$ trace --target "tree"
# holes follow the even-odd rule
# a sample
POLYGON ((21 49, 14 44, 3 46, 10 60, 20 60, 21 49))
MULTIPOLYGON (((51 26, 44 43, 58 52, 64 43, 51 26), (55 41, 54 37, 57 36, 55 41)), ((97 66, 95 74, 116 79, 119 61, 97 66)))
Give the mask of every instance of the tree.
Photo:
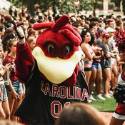
POLYGON ((52 7, 54 11, 55 14, 57 10, 57 9, 61 12, 67 13, 80 11, 83 10, 92 10, 93 8, 93 0, 19 0, 21 1, 17 0, 9 0, 15 4, 13 5, 17 5, 18 6, 19 4, 19 8, 21 6, 25 6, 27 7, 29 12, 32 13, 34 12, 34 6, 35 4, 39 4, 40 6, 42 11, 44 12, 44 11, 48 10, 49 7, 52 7), (77 7, 75 4, 76 1, 79 1, 80 4, 77 7))
POLYGON ((115 9, 116 11, 120 11, 121 9, 121 5, 120 7, 122 1, 122 7, 124 15, 125 15, 125 0, 112 0, 115 4, 116 8, 115 9))

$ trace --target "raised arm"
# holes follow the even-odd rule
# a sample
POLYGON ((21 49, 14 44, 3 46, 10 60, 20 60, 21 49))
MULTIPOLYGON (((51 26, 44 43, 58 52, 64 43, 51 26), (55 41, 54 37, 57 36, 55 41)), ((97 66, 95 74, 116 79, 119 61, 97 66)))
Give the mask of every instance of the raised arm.
POLYGON ((19 37, 19 41, 17 45, 16 62, 15 60, 16 66, 16 74, 18 77, 22 82, 26 82, 28 79, 32 69, 34 63, 34 59, 33 58, 32 53, 26 41, 25 42, 24 34, 21 28, 18 28, 17 31, 20 36, 19 37))

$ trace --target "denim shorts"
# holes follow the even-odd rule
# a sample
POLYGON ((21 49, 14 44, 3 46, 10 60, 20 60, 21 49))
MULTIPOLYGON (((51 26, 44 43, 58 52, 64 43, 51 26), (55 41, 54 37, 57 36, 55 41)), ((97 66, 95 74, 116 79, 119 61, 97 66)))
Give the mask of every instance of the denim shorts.
POLYGON ((7 101, 8 99, 6 88, 4 84, 0 84, 0 101, 7 101))
POLYGON ((12 83, 12 84, 15 91, 19 94, 23 94, 24 92, 24 87, 23 83, 22 83, 17 80, 12 83))
POLYGON ((105 59, 101 61, 101 65, 102 69, 109 68, 111 68, 111 60, 107 59, 105 59))
POLYGON ((101 69, 101 64, 99 63, 93 63, 92 65, 92 69, 96 69, 101 70, 102 68, 101 69))

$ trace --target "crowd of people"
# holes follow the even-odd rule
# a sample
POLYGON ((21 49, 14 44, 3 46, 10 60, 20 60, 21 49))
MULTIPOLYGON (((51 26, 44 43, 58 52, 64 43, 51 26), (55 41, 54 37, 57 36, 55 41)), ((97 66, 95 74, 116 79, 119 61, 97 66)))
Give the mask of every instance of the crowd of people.
MULTIPOLYGON (((120 32, 125 32, 125 20, 121 16, 107 15, 109 16, 100 15, 99 17, 87 16, 80 14, 71 14, 70 17, 70 22, 76 29, 80 33, 82 40, 81 46, 81 50, 83 53, 83 57, 79 63, 80 67, 85 75, 86 81, 88 85, 90 94, 88 100, 89 103, 98 99, 105 101, 107 98, 111 98, 118 81, 118 77, 121 72, 125 62, 120 61, 118 48, 116 42, 118 38, 120 32)), ((54 15, 42 13, 39 6, 35 6, 34 11, 34 16, 31 16, 28 12, 26 8, 19 11, 13 11, 11 7, 9 11, 9 15, 0 14, 0 119, 4 119, 19 120, 15 115, 17 109, 21 103, 25 95, 25 84, 19 81, 18 77, 16 75, 15 64, 16 52, 16 48, 18 40, 14 27, 10 19, 10 16, 14 20, 16 24, 22 26, 25 33, 25 37, 32 51, 35 46, 36 38, 41 32, 41 30, 36 31, 32 29, 32 24, 39 22, 48 22, 53 21, 58 19, 62 15, 54 15)), ((60 123, 63 121, 63 117, 62 120, 58 121, 57 125, 64 125, 64 123, 60 123)), ((76 104, 71 107, 71 110, 76 110, 72 108, 77 108, 76 104)), ((103 124, 98 124, 101 125, 103 124)))

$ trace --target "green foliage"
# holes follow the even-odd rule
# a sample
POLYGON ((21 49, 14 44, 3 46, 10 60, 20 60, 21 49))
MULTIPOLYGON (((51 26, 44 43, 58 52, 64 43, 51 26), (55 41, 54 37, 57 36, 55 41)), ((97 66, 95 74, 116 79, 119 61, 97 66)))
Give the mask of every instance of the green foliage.
MULTIPOLYGON (((33 5, 37 3, 41 6, 41 10, 44 11, 48 10, 49 7, 58 8, 58 9, 60 12, 64 12, 66 13, 80 11, 84 10, 89 11, 87 10, 92 10, 97 9, 95 8, 101 9, 103 8, 102 3, 102 1, 96 0, 79 0, 80 3, 79 6, 75 6, 74 2, 77 0, 9 0, 14 3, 14 5, 18 6, 19 7, 23 5, 26 5, 27 6, 29 11, 32 12, 33 10, 33 5)), ((112 6, 109 8, 113 8, 113 5, 109 5, 112 6)), ((115 0, 111 0, 113 1, 115 0)))
POLYGON ((75 12, 81 10, 92 10, 92 0, 80 0, 80 4, 77 8, 74 3, 76 0, 10 0, 13 4, 19 7, 23 5, 26 5, 27 6, 29 11, 32 11, 33 9, 33 5, 37 3, 40 5, 41 5, 41 7, 42 11, 46 11, 50 6, 54 8, 55 7, 56 7, 60 10, 58 11, 67 12, 75 12))
POLYGON ((18 0, 8 0, 13 3, 13 5, 18 7, 22 5, 21 4, 22 2, 18 0))
POLYGON ((60 11, 67 13, 71 12, 75 12, 77 9, 74 3, 74 0, 63 0, 60 4, 60 9, 59 7, 60 11))
POLYGON ((87 10, 85 11, 89 10, 92 10, 93 9, 92 4, 92 0, 80 0, 80 10, 87 10))

